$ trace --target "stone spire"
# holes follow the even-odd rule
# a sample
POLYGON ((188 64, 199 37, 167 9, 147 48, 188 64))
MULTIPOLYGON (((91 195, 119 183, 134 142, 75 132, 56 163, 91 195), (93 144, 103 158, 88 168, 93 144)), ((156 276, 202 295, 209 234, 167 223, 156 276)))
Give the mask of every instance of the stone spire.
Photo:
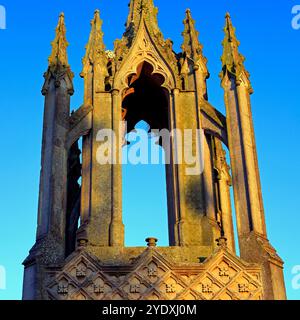
POLYGON ((59 21, 57 26, 56 29, 56 35, 54 41, 51 43, 52 47, 52 52, 48 60, 49 62, 49 67, 53 70, 61 68, 69 68, 67 52, 67 48, 69 44, 66 39, 66 30, 64 17, 64 13, 61 13, 59 17, 59 21))
POLYGON ((158 25, 157 18, 158 10, 154 5, 153 0, 131 0, 129 6, 129 13, 128 18, 126 24, 126 29, 129 30, 134 29, 135 31, 138 27, 142 18, 146 21, 151 30, 152 31, 156 32, 160 32, 158 25))
POLYGON ((203 52, 202 51, 203 47, 201 43, 199 41, 199 33, 196 29, 195 26, 195 22, 192 17, 190 9, 187 9, 185 18, 183 22, 184 24, 184 32, 182 33, 184 40, 182 47, 183 52, 185 53, 187 57, 193 61, 195 65, 201 68, 203 72, 205 72, 209 77, 209 74, 207 68, 207 59, 203 56, 203 52))
POLYGON ((83 59, 83 62, 84 68, 90 64, 94 65, 95 64, 101 60, 99 59, 105 59, 105 46, 103 40, 102 24, 103 24, 102 20, 100 18, 100 14, 99 10, 96 10, 94 14, 94 19, 90 22, 92 27, 88 43, 86 47, 86 53, 83 59))
POLYGON ((221 58, 222 64, 222 68, 221 77, 222 81, 227 74, 230 77, 234 77, 238 81, 240 81, 242 77, 248 82, 249 88, 251 88, 250 79, 249 81, 250 76, 249 72, 245 68, 244 64, 245 58, 242 54, 239 53, 239 47, 240 43, 237 38, 235 33, 235 29, 232 24, 231 18, 229 13, 227 13, 225 18, 226 20, 226 24, 224 29, 225 37, 222 43, 223 47, 223 53, 221 58))
POLYGON ((207 100, 207 88, 206 81, 209 77, 209 73, 207 67, 207 60, 204 56, 202 51, 203 47, 199 41, 199 33, 195 27, 195 22, 192 17, 190 9, 187 9, 185 18, 183 22, 184 24, 184 30, 182 34, 184 40, 182 46, 183 53, 181 61, 181 76, 184 80, 185 84, 185 89, 187 89, 188 80, 187 79, 186 73, 190 71, 190 65, 194 71, 195 75, 195 87, 197 92, 199 103, 201 99, 207 100))
POLYGON ((72 81, 74 77, 74 75, 68 63, 67 48, 69 44, 67 41, 66 36, 65 18, 64 13, 60 13, 59 20, 56 30, 55 40, 51 43, 52 47, 52 51, 50 56, 48 59, 48 68, 44 75, 45 81, 42 90, 42 94, 46 95, 48 92, 51 80, 54 79, 55 81, 55 86, 59 87, 62 79, 66 76, 66 80, 70 96, 74 93, 73 85, 72 81))

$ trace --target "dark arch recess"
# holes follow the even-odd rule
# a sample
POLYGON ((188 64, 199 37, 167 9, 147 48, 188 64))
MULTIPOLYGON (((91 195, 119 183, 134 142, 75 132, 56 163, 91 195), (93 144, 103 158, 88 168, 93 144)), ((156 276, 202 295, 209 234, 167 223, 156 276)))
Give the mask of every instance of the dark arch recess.
POLYGON ((129 88, 128 88, 123 97, 123 102, 122 107, 124 110, 126 115, 124 120, 127 120, 128 132, 132 131, 137 123, 142 120, 146 121, 152 129, 169 129, 168 108, 168 93, 166 89, 162 87, 165 79, 161 74, 153 74, 153 66, 147 62, 144 62, 138 66, 136 74, 129 76, 127 80, 129 88))

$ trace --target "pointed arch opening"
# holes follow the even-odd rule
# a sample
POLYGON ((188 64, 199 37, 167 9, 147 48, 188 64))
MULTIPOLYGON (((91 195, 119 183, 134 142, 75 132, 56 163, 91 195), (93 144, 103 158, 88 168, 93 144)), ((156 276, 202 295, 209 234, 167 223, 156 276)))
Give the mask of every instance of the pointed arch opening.
POLYGON ((132 131, 137 123, 142 120, 146 121, 150 125, 151 129, 169 129, 168 106, 169 106, 168 95, 168 91, 161 86, 165 81, 164 77, 159 74, 153 74, 154 69, 150 63, 145 61, 139 65, 137 69, 137 73, 129 76, 127 80, 129 88, 124 92, 122 107, 126 114, 124 120, 127 120, 128 132, 132 131))
POLYGON ((123 96, 122 108, 123 110, 123 120, 127 122, 126 146, 123 149, 123 158, 127 157, 123 170, 123 217, 125 225, 125 243, 130 246, 145 245, 145 238, 151 236, 158 238, 160 246, 174 245, 172 228, 173 216, 173 208, 170 194, 172 187, 169 179, 171 167, 166 161, 166 151, 159 134, 154 134, 153 131, 159 132, 165 129, 170 131, 169 107, 170 103, 168 90, 162 87, 165 80, 162 75, 153 73, 153 66, 147 62, 143 62, 138 66, 136 74, 133 74, 128 77, 128 88, 123 96), (134 165, 128 159, 128 154, 132 153, 135 143, 146 144, 142 148, 147 154, 146 156, 139 154, 140 158, 134 165), (133 136, 137 134, 141 130, 145 132, 148 138, 142 142, 136 140, 133 136), (156 152, 156 156, 154 158, 152 152, 156 152))

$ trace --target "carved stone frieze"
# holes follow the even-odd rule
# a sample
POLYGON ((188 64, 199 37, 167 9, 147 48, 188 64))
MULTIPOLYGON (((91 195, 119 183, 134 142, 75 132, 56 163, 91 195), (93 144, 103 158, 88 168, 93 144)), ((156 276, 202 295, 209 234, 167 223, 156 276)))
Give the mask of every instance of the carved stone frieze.
POLYGON ((217 251, 203 263, 190 265, 186 267, 167 260, 160 254, 159 249, 147 249, 135 260, 134 264, 121 266, 107 265, 102 265, 98 259, 85 251, 81 251, 70 258, 66 264, 61 270, 54 272, 49 268, 49 274, 47 286, 48 299, 69 300, 81 298, 87 300, 107 300, 114 299, 137 300, 157 299, 164 300, 182 299, 203 300, 217 300, 224 299, 229 300, 262 299, 261 271, 259 266, 247 264, 222 248, 217 251))

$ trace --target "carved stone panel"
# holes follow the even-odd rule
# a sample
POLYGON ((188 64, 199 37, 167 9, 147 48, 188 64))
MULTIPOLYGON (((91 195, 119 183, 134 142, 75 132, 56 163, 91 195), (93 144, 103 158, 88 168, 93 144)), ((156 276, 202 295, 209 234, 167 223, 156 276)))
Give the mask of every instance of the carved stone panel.
POLYGON ((159 253, 159 249, 154 249, 148 249, 131 264, 122 266, 103 266, 97 258, 86 252, 75 252, 72 257, 60 271, 55 272, 49 268, 49 274, 47 286, 48 299, 65 300, 166 300, 233 300, 262 299, 261 271, 259 266, 247 264, 222 248, 204 262, 187 266, 179 265, 167 260, 159 253))

